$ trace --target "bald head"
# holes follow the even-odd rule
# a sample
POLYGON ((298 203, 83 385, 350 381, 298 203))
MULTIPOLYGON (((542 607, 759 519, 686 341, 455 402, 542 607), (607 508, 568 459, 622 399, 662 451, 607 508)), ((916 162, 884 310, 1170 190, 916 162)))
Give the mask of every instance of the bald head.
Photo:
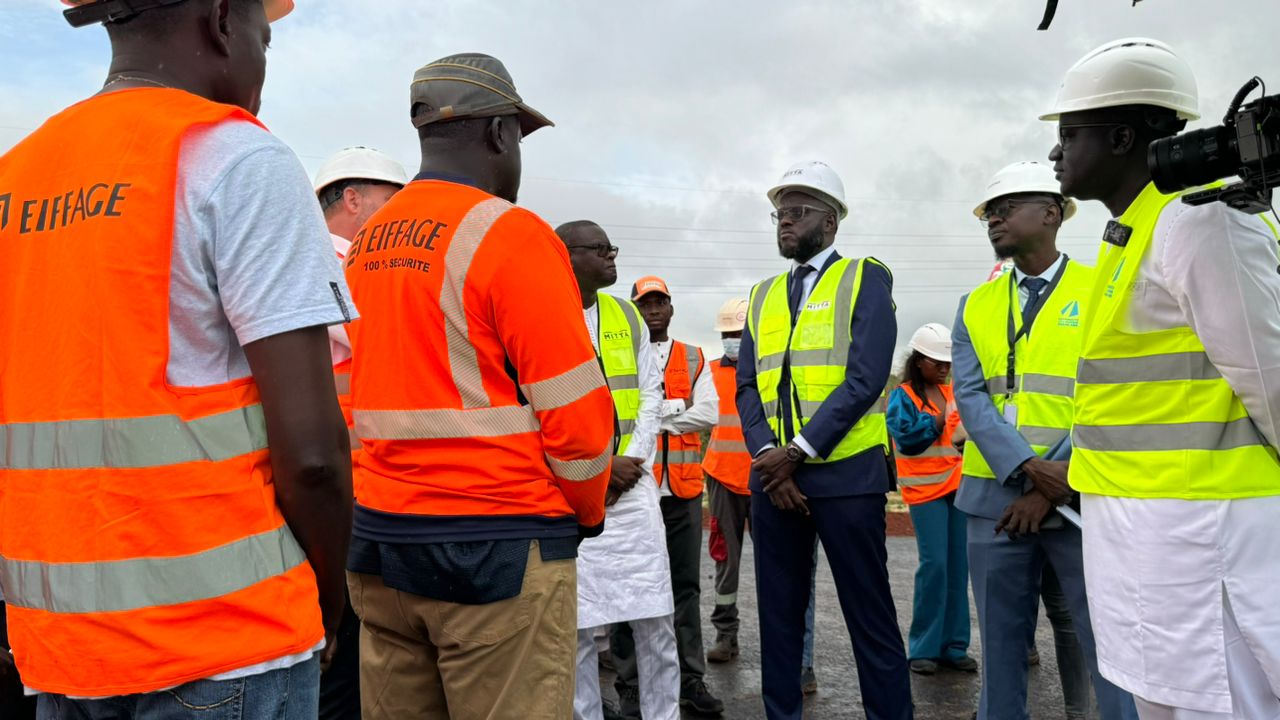
POLYGON ((576 220, 561 224, 554 231, 566 245, 572 245, 580 241, 583 237, 588 235, 593 238, 600 234, 604 234, 603 228, 598 224, 589 220, 576 220))

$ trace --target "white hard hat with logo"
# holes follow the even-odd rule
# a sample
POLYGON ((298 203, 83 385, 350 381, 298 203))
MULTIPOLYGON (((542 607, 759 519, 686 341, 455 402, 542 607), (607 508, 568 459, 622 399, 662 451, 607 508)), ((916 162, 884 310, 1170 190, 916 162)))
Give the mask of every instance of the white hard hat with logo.
MULTIPOLYGON (((988 203, 1000 197, 1021 193, 1044 193, 1062 197, 1060 185, 1052 168, 1037 162, 1025 161, 1011 164, 998 171, 988 183, 983 201, 973 210, 975 216, 981 218, 988 203)), ((1075 201, 1065 197, 1062 209, 1063 221, 1072 217, 1077 209, 1075 201)))
POLYGON ((315 178, 314 188, 317 193, 329 185, 342 180, 367 180, 403 186, 408 183, 408 177, 402 165, 391 157, 375 149, 361 146, 345 148, 324 161, 315 178))
POLYGON ((939 362, 951 362, 952 339, 949 328, 939 323, 928 323, 918 329, 911 338, 908 345, 910 349, 916 351, 929 358, 939 362))
POLYGON ((716 332, 736 332, 744 330, 748 306, 748 301, 744 299, 732 299, 725 302, 718 311, 715 327, 716 332))
POLYGON ((769 190, 767 195, 776 210, 779 206, 781 197, 787 190, 798 190, 816 193, 818 197, 828 200, 837 209, 839 219, 843 220, 848 213, 843 184, 840 178, 830 166, 818 161, 806 161, 792 166, 782 177, 777 185, 769 190))
POLYGON ((1040 116, 1040 120, 1057 121, 1062 114, 1093 109, 1131 105, 1149 105, 1176 111, 1179 118, 1190 121, 1199 118, 1197 86, 1192 69, 1167 44, 1147 38, 1126 38, 1109 42, 1088 53, 1068 70, 1062 82, 1053 109, 1040 116))

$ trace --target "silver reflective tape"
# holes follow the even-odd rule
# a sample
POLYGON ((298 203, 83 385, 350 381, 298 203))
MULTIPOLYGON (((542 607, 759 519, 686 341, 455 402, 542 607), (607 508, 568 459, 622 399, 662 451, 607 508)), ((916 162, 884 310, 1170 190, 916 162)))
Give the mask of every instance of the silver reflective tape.
POLYGON ((722 594, 718 593, 715 596, 715 605, 736 605, 737 593, 722 594))
POLYGON ((837 287, 834 320, 833 346, 827 353, 828 359, 822 362, 803 362, 797 358, 792 361, 798 364, 816 364, 845 366, 852 342, 851 331, 851 324, 855 299, 854 294, 854 286, 860 282, 866 260, 857 260, 846 267, 837 287))
POLYGON ((349 448, 354 451, 362 449, 362 444, 358 436, 353 429, 349 429, 349 448))
POLYGON ((172 415, 102 420, 78 420, 0 425, 0 469, 19 470, 40 470, 110 468, 143 468, 204 461, 217 462, 267 448, 267 439, 264 416, 260 404, 186 421, 172 415))
POLYGON ((580 482, 590 480, 598 476, 609 468, 612 457, 612 449, 599 456, 591 459, 565 461, 546 455, 548 465, 556 477, 575 482, 580 482))
POLYGON ((899 484, 905 487, 915 487, 928 485, 932 485, 946 481, 953 474, 954 469, 953 469, 929 475, 919 476, 907 476, 900 473, 898 478, 899 484))
POLYGON ((949 445, 944 446, 932 445, 923 452, 917 455, 913 455, 909 456, 904 454, 902 458, 920 458, 943 457, 960 457, 961 453, 957 452, 954 448, 949 445))
POLYGON ((521 386, 522 391, 536 412, 549 410, 566 406, 605 386, 598 362, 593 357, 578 366, 555 377, 521 386))
POLYGON ((227 595, 284 573, 305 561, 305 555, 286 525, 277 529, 196 554, 178 557, 148 558, 98 562, 48 563, 26 560, 0 559, 0 583, 4 588, 5 601, 10 605, 57 613, 94 613, 117 612, 200 601, 227 595))
POLYGON ((725 453, 747 453, 748 451, 744 441, 740 440, 722 440, 713 438, 709 444, 708 452, 725 453))
MULTIPOLYGON (((1003 376, 999 377, 987 378, 986 383, 988 394, 994 396, 1007 394, 1007 378, 1003 376)), ((1015 377, 1015 391, 1019 382, 1019 378, 1015 377)))
POLYGON ((688 374, 692 384, 699 376, 699 372, 701 365, 701 359, 698 348, 686 344, 686 362, 688 374))
MULTIPOLYGON (((696 464, 701 462, 701 454, 699 451, 685 450, 679 451, 668 451, 666 454, 666 462, 671 465, 692 464, 696 464)), ((658 462, 661 463, 662 457, 661 453, 658 454, 658 462)))
POLYGON ((639 389, 638 375, 632 374, 620 375, 606 378, 607 385, 611 391, 631 390, 635 390, 639 389))
POLYGON ((363 440, 423 440, 480 437, 497 437, 537 431, 540 426, 530 407, 517 405, 491 408, 480 408, 468 410, 450 409, 406 410, 357 410, 353 413, 357 437, 363 440))
POLYGON ((497 220, 513 206, 508 202, 499 198, 490 198, 474 206, 459 224, 449 245, 445 258, 445 271, 439 298, 442 313, 452 375, 465 409, 489 407, 491 402, 484 388, 475 348, 470 341, 465 304, 465 291, 468 272, 478 247, 497 220))
POLYGON ((1212 380, 1222 378, 1220 373, 1204 352, 1184 352, 1128 358, 1100 359, 1080 359, 1077 371, 1077 382, 1084 384, 1108 384, 1171 381, 1212 380))
POLYGON ((618 299, 617 302, 627 320, 630 329, 632 340, 633 350, 637 359, 637 365, 641 347, 641 341, 642 321, 637 309, 632 303, 622 299, 618 299))
POLYGON ((786 357, 786 352, 778 352, 758 357, 756 363, 756 370, 758 375, 772 370, 777 370, 781 368, 786 357))
POLYGON ((1069 398, 1074 397, 1075 380, 1071 378, 1033 373, 1026 373, 1020 377, 1020 392, 1059 396, 1069 398))
MULTIPOLYGON (((750 331, 758 347, 760 339, 759 325, 765 301, 775 282, 782 281, 785 276, 776 276, 759 283, 753 290, 751 296, 751 305, 749 309, 750 331)), ((757 368, 759 368, 759 360, 757 360, 757 368)))
POLYGON ((1038 426, 1021 426, 1016 429, 1030 445, 1052 447, 1067 437, 1070 431, 1066 429, 1038 426))
POLYGON ((351 374, 349 372, 335 373, 334 378, 336 393, 339 395, 347 395, 351 393, 351 374))
POLYGON ((636 420, 632 419, 621 419, 618 421, 621 434, 624 435, 629 435, 634 432, 636 424, 636 420))
POLYGON ((1248 417, 1225 423, 1203 422, 1151 425, 1090 426, 1077 425, 1072 429, 1073 445, 1079 449, 1100 452, 1124 452, 1202 450, 1226 450, 1266 444, 1248 417))
POLYGON ((718 427, 741 427, 741 421, 739 416, 735 414, 736 415, 720 415, 718 421, 718 427))
MULTIPOLYGON (((800 400, 800 411, 805 418, 811 419, 818 411, 825 401, 800 400)), ((884 414, 884 411, 879 403, 875 403, 862 417, 870 417, 884 414)))

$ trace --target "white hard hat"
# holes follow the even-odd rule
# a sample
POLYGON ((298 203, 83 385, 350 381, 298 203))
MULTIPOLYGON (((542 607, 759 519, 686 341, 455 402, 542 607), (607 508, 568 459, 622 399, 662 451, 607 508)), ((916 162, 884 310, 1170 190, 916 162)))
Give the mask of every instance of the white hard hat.
POLYGON ((1182 120, 1194 120, 1199 118, 1196 81, 1190 66, 1175 54, 1169 46, 1159 41, 1143 38, 1126 38, 1107 43, 1087 54, 1067 71, 1059 90, 1053 109, 1039 119, 1056 122, 1061 114, 1101 108, 1131 105, 1148 105, 1174 110, 1182 120))
MULTIPOLYGON (((1011 164, 998 171, 987 184, 983 200, 974 210, 974 215, 980 218, 989 202, 1003 196, 1019 193, 1037 192, 1062 196, 1060 185, 1052 168, 1037 162, 1025 161, 1011 164)), ((1063 214, 1064 221, 1072 217, 1077 210, 1075 200, 1064 197, 1063 214)))
POLYGON ((715 327, 716 332, 735 332, 744 330, 749 301, 745 299, 732 299, 725 302, 718 311, 715 327))
POLYGON ((916 331, 908 344, 909 348, 918 352, 927 357, 940 362, 951 362, 952 343, 950 330, 944 325, 937 323, 927 323, 916 331))
POLYGON ((317 193, 330 184, 342 180, 359 179, 382 182, 403 186, 409 182, 406 173, 401 164, 386 154, 372 148, 359 146, 343 149, 324 161, 315 178, 314 188, 317 193))
POLYGON ((804 190, 816 192, 819 197, 827 199, 836 207, 840 221, 844 219, 848 213, 843 184, 840 178, 830 166, 818 161, 806 161, 792 166, 782 177, 777 185, 768 191, 767 195, 776 210, 779 206, 781 195, 788 190, 804 190))

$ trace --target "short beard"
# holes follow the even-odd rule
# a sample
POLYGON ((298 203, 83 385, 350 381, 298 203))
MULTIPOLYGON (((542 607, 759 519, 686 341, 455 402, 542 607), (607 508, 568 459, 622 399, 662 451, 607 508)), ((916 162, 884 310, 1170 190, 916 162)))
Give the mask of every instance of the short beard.
POLYGON ((805 235, 798 238, 795 249, 791 251, 780 247, 780 255, 787 259, 805 261, 813 257, 822 249, 824 235, 821 225, 805 235))
POLYGON ((1017 256, 1017 247, 1013 245, 993 248, 997 259, 1002 260, 1007 260, 1017 256))

